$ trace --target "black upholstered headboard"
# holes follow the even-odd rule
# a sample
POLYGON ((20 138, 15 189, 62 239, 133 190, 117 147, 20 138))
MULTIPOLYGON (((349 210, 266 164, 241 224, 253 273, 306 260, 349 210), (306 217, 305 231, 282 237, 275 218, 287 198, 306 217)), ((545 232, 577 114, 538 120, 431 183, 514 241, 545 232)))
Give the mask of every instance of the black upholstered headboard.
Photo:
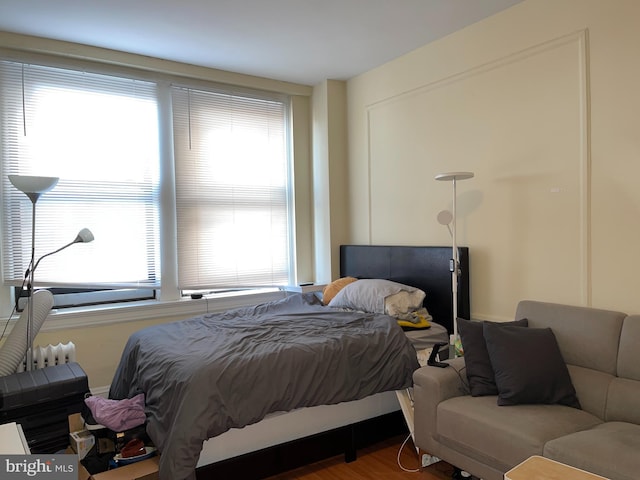
MULTIPOLYGON (((424 305, 432 316, 434 321, 446 327, 449 332, 453 333, 453 303, 452 280, 450 269, 450 261, 452 257, 452 247, 424 246, 388 246, 366 245, 341 245, 340 250, 340 277, 351 276, 358 278, 382 278, 417 287, 426 293, 424 305)), ((461 273, 458 279, 458 317, 470 319, 469 275, 469 253, 467 247, 458 247, 461 273)))

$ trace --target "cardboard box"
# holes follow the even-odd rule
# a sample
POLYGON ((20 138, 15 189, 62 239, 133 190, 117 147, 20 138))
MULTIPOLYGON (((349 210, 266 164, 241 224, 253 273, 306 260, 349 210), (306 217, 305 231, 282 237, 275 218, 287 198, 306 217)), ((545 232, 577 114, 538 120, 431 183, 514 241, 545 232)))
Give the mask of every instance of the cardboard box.
MULTIPOLYGON (((90 480, 90 474, 80 462, 78 459, 78 480, 90 480)), ((72 447, 67 447, 64 452, 65 454, 69 454, 78 455, 70 448, 72 447)))
MULTIPOLYGON (((91 476, 84 467, 79 462, 78 476, 78 480, 159 480, 158 466, 159 455, 151 458, 103 472, 91 476)), ((82 431, 85 426, 80 414, 73 414, 69 416, 69 424, 70 432, 78 433, 78 431, 82 431)), ((95 436, 89 432, 90 436, 95 440, 95 436)))
MULTIPOLYGON (((152 458, 104 472, 99 473, 92 476, 80 462, 78 462, 78 480, 159 480, 158 468, 159 456, 152 458)), ((75 453, 68 447, 65 453, 70 454, 75 453)))
POLYGON ((90 480, 159 480, 159 475, 158 470, 159 456, 156 456, 149 459, 145 460, 104 472, 96 474, 90 477, 90 480))
POLYGON ((82 464, 78 463, 78 480, 90 480, 90 474, 82 464))
POLYGON ((75 413, 68 416, 69 431, 72 432, 86 430, 84 422, 80 413, 75 413))

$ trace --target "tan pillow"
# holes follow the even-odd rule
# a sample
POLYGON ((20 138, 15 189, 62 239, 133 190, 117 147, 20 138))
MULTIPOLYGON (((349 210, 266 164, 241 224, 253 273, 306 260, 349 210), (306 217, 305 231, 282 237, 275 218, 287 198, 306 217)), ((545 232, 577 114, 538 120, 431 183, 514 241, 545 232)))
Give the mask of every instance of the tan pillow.
POLYGON ((332 282, 326 286, 323 290, 323 295, 322 302, 326 305, 332 300, 339 291, 347 285, 356 281, 358 279, 354 277, 342 277, 332 282))

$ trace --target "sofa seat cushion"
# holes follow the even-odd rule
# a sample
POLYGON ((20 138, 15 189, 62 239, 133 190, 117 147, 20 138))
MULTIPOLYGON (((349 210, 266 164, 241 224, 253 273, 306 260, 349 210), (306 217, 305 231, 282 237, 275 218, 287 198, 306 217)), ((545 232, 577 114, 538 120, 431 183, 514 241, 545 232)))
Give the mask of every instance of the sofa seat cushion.
POLYGON ((606 422, 588 430, 578 432, 546 442, 542 455, 551 459, 589 471, 613 480, 638 480, 640 472, 640 425, 622 422, 606 422))
POLYGON ((437 434, 439 442, 483 463, 505 472, 532 455, 542 455, 544 446, 549 440, 594 427, 602 422, 599 418, 585 411, 561 405, 532 405, 498 406, 496 396, 475 397, 463 396, 449 399, 439 404, 437 408, 437 434))

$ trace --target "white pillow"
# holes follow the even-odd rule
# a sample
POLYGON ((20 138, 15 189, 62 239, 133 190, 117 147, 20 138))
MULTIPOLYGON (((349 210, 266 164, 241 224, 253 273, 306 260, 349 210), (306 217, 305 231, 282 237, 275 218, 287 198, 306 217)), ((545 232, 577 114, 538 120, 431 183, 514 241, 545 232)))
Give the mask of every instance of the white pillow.
POLYGON ((385 298, 385 313, 393 317, 401 317, 422 307, 422 303, 425 297, 425 293, 422 290, 416 289, 413 291, 404 290, 385 298))
POLYGON ((425 294, 422 290, 395 282, 381 279, 361 279, 343 287, 329 303, 330 307, 350 309, 372 313, 386 314, 397 316, 396 314, 388 313, 388 310, 395 312, 407 313, 409 309, 419 308, 422 304, 425 294), (399 292, 406 292, 406 295, 397 296, 399 292), (392 297, 386 306, 386 300, 392 297))

